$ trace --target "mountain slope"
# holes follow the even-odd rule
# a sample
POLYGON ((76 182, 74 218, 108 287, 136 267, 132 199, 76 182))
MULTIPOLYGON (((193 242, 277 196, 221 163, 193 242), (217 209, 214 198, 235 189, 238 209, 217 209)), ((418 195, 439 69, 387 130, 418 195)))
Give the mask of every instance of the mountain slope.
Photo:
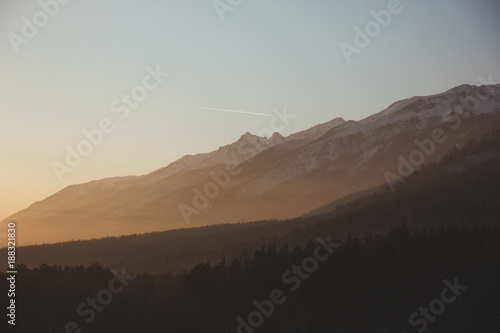
MULTIPOLYGON (((322 207, 323 212, 303 218, 280 221, 262 221, 240 224, 229 224, 103 239, 24 247, 17 248, 18 261, 32 268, 44 264, 54 265, 89 266, 96 262, 108 268, 125 266, 134 273, 182 272, 201 262, 216 263, 224 257, 229 261, 274 243, 278 248, 287 244, 292 248, 297 245, 304 246, 309 239, 328 234, 345 240, 350 233, 353 237, 362 237, 370 233, 385 233, 392 228, 407 224, 408 228, 436 228, 440 225, 473 226, 482 224, 499 225, 500 197, 497 190, 500 185, 500 129, 483 137, 477 142, 470 142, 460 149, 455 149, 438 163, 426 167, 411 175, 405 182, 398 185, 394 193, 386 186, 377 189, 376 193, 361 195, 350 203, 341 202, 333 207, 322 207)), ((7 255, 7 248, 0 249, 0 257, 7 255)))
POLYGON ((473 138, 500 127, 500 85, 478 87, 464 85, 434 96, 411 98, 392 104, 389 108, 360 121, 345 121, 337 119, 285 138, 277 133, 268 139, 246 134, 236 142, 210 153, 184 157, 166 167, 143 176, 106 179, 68 187, 48 198, 8 218, 17 220, 21 228, 38 233, 37 237, 23 239, 25 244, 139 233, 185 227, 273 218, 289 218, 301 215, 356 192, 368 190, 391 181, 391 185, 408 175, 400 171, 417 169, 422 165, 439 160, 445 153, 473 138), (433 148, 429 149, 429 140, 433 140, 433 148))

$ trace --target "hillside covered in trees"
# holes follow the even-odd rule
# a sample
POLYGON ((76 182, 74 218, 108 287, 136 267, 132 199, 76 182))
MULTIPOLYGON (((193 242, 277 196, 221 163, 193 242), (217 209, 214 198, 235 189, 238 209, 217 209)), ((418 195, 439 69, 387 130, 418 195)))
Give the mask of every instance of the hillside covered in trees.
MULTIPOLYGON (((462 228, 438 226, 432 229, 410 228, 404 225, 394 229, 386 236, 370 234, 363 239, 348 239, 330 253, 324 245, 328 237, 326 226, 316 237, 321 241, 312 240, 303 247, 278 247, 273 244, 254 251, 248 259, 228 261, 224 258, 215 264, 199 264, 186 273, 153 275, 145 274, 127 278, 123 288, 109 299, 103 295, 113 279, 113 273, 97 265, 82 267, 41 266, 31 270, 24 267, 19 268, 17 301, 20 332, 63 332, 65 325, 88 332, 263 332, 414 332, 425 327, 427 332, 497 332, 500 327, 500 229, 487 227, 462 228), (89 305, 93 297, 96 311, 89 305)), ((129 274, 127 267, 115 267, 118 274, 125 276, 129 274)), ((7 288, 6 275, 0 276, 0 288, 7 288)))
MULTIPOLYGON (((96 263, 109 268, 126 266, 130 272, 139 273, 176 273, 191 269, 194 265, 204 262, 215 264, 224 256, 228 260, 249 258, 254 250, 274 243, 277 247, 305 245, 308 240, 326 233, 343 240, 349 235, 363 237, 369 232, 387 233, 391 228, 402 225, 428 227, 453 224, 471 226, 475 224, 498 225, 500 213, 500 197, 497 192, 500 187, 500 131, 496 131, 478 140, 456 149, 439 163, 427 166, 413 174, 404 181, 396 184, 396 192, 391 192, 387 185, 371 194, 347 203, 331 203, 329 212, 285 221, 265 221, 204 227, 85 241, 80 241, 18 248, 17 259, 31 269, 42 264, 55 265, 89 265, 96 263)), ((0 249, 0 255, 6 255, 5 249, 0 249)))

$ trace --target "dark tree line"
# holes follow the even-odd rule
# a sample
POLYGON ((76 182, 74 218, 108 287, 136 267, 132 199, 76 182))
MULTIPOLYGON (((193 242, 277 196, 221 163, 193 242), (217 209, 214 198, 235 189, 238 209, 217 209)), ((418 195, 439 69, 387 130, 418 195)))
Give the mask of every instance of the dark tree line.
MULTIPOLYGON (((259 302, 270 299, 270 292, 280 288, 285 299, 255 332, 398 332, 402 331, 415 332, 420 326, 412 327, 408 321, 410 315, 440 296, 444 281, 458 279, 459 284, 468 286, 434 321, 428 323, 427 332, 498 332, 500 322, 500 229, 489 227, 458 228, 454 225, 432 229, 416 228, 411 229, 405 225, 393 229, 386 236, 370 234, 363 239, 348 239, 312 272, 295 291, 291 291, 292 284, 283 282, 282 275, 294 265, 301 265, 304 259, 313 256, 317 243, 311 240, 305 247, 294 247, 269 245, 253 252, 250 258, 228 262, 224 259, 215 264, 199 264, 188 272, 177 274, 139 275, 128 284, 89 324, 85 323, 86 317, 76 315, 77 306, 107 287, 114 274, 96 264, 89 267, 67 267, 42 265, 34 270, 19 266, 17 286, 17 332, 62 332, 67 322, 73 321, 85 332, 236 332, 240 316, 246 320, 251 312, 256 311, 255 300, 259 302)), ((0 289, 7 290, 6 276, 0 275, 0 289)))

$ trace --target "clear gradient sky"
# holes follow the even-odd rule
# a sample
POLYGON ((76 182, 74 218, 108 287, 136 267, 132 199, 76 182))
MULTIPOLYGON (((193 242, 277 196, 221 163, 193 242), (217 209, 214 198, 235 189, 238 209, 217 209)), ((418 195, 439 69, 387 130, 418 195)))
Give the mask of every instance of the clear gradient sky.
POLYGON ((15 52, 9 39, 9 32, 22 36, 23 16, 30 20, 41 8, 38 1, 0 0, 0 220, 69 185, 107 177, 144 174, 166 165, 184 155, 210 151, 236 140, 245 132, 256 134, 270 123, 267 116, 176 106, 172 105, 190 105, 271 114, 273 109, 285 107, 297 117, 281 132, 286 135, 338 117, 358 120, 383 109, 395 101, 417 95, 435 94, 464 83, 479 84, 478 77, 491 75, 498 82, 500 73, 500 0, 401 0, 402 11, 364 48, 347 63, 339 45, 343 42, 354 44, 355 26, 362 28, 373 18, 369 12, 386 8, 389 0, 244 0, 220 20, 211 0, 69 1, 31 38, 15 52), (80 131, 93 129, 106 117, 112 119, 116 127, 71 174, 66 174, 62 183, 57 179, 51 165, 54 160, 64 162, 67 146, 75 147, 84 137, 80 131), (122 122, 111 109, 112 102, 141 83, 148 67, 158 66, 171 74, 122 122))

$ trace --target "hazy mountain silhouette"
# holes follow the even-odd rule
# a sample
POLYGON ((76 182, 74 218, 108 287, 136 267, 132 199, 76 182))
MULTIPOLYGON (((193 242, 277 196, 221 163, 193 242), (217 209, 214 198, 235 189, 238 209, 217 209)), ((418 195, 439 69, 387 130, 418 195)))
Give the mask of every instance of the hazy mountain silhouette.
POLYGON ((389 182, 392 187, 414 170, 424 165, 437 161, 453 148, 463 145, 466 141, 500 127, 500 85, 480 86, 463 85, 440 94, 424 97, 414 97, 394 103, 385 110, 359 121, 346 121, 338 119, 286 137, 276 134, 267 139, 247 133, 236 142, 209 153, 187 156, 147 175, 109 178, 71 186, 11 216, 7 220, 16 220, 21 230, 30 230, 22 238, 23 244, 31 244, 156 231, 196 226, 257 220, 293 218, 321 208, 343 197, 348 202, 352 194, 373 189, 389 182))
MULTIPOLYGON (((157 232, 149 234, 23 247, 17 249, 18 260, 32 268, 42 264, 57 265, 80 265, 89 266, 95 262, 109 268, 126 266, 132 273, 183 272, 202 262, 215 263, 225 257, 228 261, 235 259, 246 260, 256 249, 273 244, 279 247, 288 246, 302 246, 319 235, 331 234, 337 238, 363 237, 373 233, 386 234, 390 229, 405 224, 410 228, 435 228, 441 225, 453 225, 463 227, 474 227, 478 225, 498 226, 500 213, 500 197, 497 192, 500 185, 500 129, 481 137, 478 141, 470 141, 460 148, 455 148, 438 163, 427 166, 414 173, 396 187, 395 192, 385 185, 364 193, 358 193, 347 200, 338 200, 310 213, 308 217, 281 221, 269 220, 239 224, 230 224, 157 232)), ((0 256, 7 255, 6 249, 0 249, 0 256)))

